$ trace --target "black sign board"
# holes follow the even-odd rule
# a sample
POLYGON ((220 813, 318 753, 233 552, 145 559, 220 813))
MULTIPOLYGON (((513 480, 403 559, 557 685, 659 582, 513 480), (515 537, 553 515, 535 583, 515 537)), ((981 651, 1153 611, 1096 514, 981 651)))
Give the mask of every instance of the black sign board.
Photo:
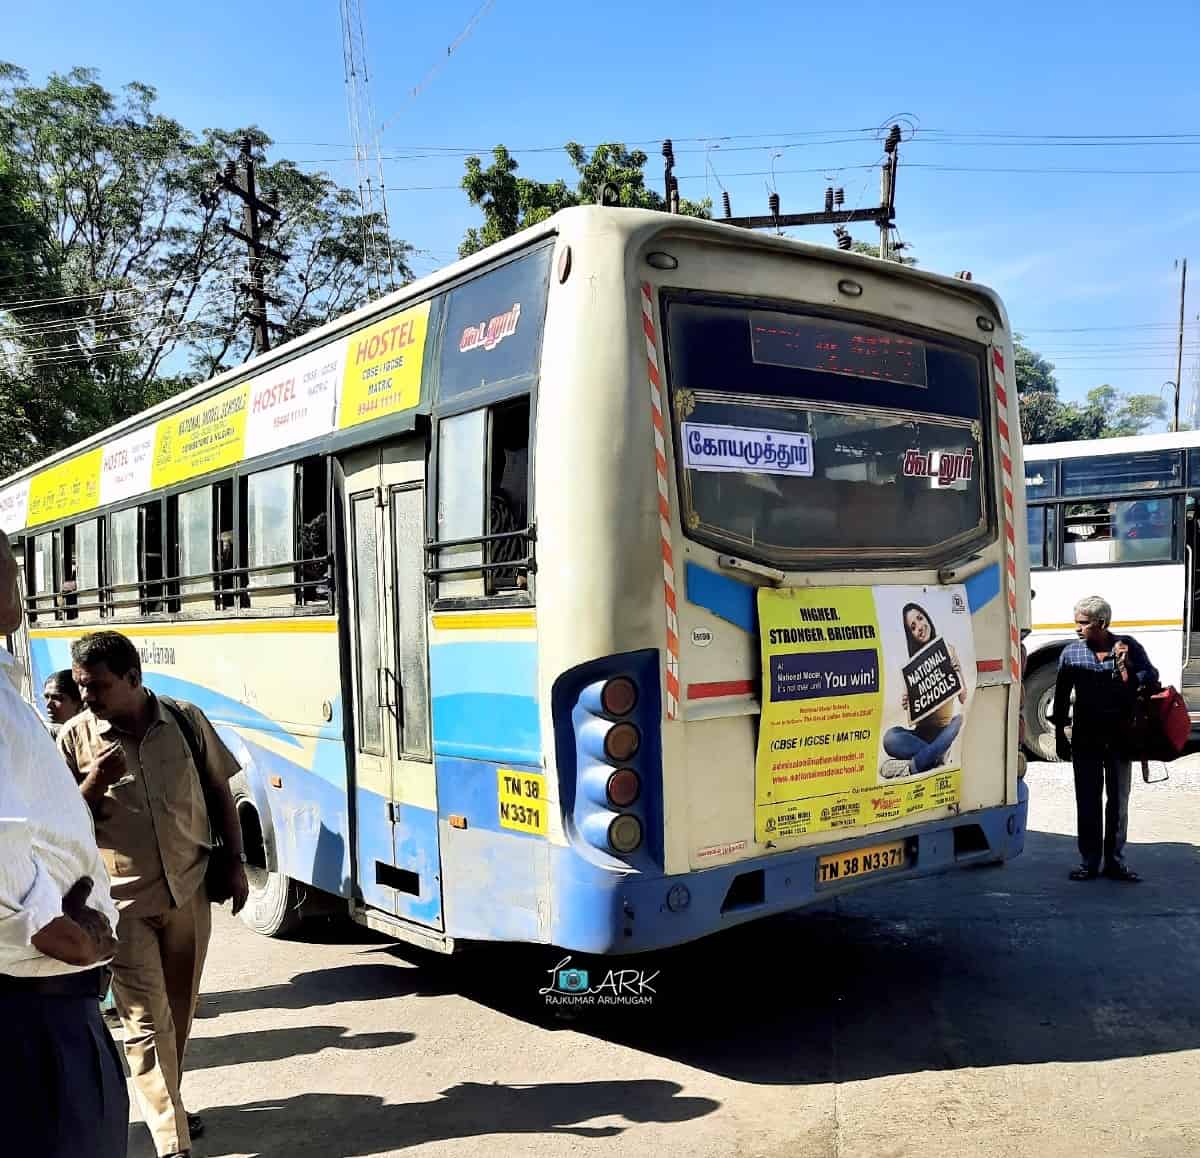
POLYGON ((915 724, 929 715, 942 705, 962 692, 963 683, 944 638, 937 638, 918 653, 901 669, 907 696, 910 723, 915 724))

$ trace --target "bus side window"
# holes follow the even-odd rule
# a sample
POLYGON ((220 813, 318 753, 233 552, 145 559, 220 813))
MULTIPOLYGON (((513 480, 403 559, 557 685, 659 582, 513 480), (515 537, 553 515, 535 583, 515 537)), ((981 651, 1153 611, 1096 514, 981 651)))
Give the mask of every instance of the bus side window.
POLYGON ((245 537, 247 572, 250 603, 254 606, 289 606, 296 603, 292 565, 294 560, 296 468, 292 463, 248 475, 245 480, 245 537))
POLYGON ((529 567, 522 566, 529 553, 529 491, 530 399, 526 397, 441 420, 438 427, 436 537, 438 542, 459 544, 435 549, 433 569, 438 581, 438 598, 477 598, 527 590, 529 567))
POLYGON ((115 619, 136 619, 139 612, 139 563, 140 507, 133 507, 111 513, 108 517, 108 597, 110 610, 115 619))
POLYGON ((298 525, 296 558, 303 564, 297 569, 296 578, 299 584, 297 602, 302 605, 327 604, 332 600, 329 585, 328 498, 329 492, 327 460, 323 458, 311 458, 297 464, 298 525))
POLYGON ((172 500, 177 541, 177 560, 175 572, 179 579, 180 610, 186 613, 205 610, 214 606, 212 597, 214 573, 213 558, 214 530, 214 506, 211 487, 203 487, 196 490, 181 493, 172 500))
POLYGON ((152 502, 142 506, 139 510, 139 546, 142 613, 149 614, 164 611, 166 607, 165 600, 162 503, 152 502))
POLYGON ((30 620, 36 622, 39 614, 53 618, 55 595, 57 587, 54 537, 51 532, 27 538, 27 554, 26 575, 31 577, 30 586, 32 594, 30 620))
POLYGON ((76 585, 73 597, 76 610, 68 616, 83 621, 97 621, 101 616, 102 552, 102 520, 90 519, 67 529, 73 532, 73 565, 72 578, 76 585))

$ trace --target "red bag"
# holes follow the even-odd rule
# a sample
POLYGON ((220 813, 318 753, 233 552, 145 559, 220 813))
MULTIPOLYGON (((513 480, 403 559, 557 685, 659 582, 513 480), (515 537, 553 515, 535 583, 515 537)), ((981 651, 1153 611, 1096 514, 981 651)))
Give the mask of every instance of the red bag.
POLYGON ((1182 753, 1190 737, 1191 723, 1187 706, 1180 692, 1171 685, 1153 692, 1140 694, 1135 704, 1129 739, 1131 759, 1145 761, 1172 761, 1182 753))

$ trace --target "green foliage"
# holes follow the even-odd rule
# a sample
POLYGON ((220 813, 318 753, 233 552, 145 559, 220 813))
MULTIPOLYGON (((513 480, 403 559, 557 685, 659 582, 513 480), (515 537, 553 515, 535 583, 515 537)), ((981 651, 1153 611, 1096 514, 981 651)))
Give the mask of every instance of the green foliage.
MULTIPOLYGON (((575 188, 571 188, 561 179, 547 183, 517 176, 519 165, 503 145, 493 148, 492 164, 485 169, 479 157, 468 157, 462 186, 472 204, 480 207, 485 217, 481 228, 468 228, 458 254, 464 257, 548 218, 562 208, 595 203, 604 184, 611 184, 617 188, 619 206, 660 210, 666 208, 663 197, 645 186, 646 153, 615 143, 600 144, 589 155, 582 145, 570 141, 564 148, 574 170, 575 188)), ((692 202, 681 199, 679 213, 697 217, 711 217, 711 201, 692 202)))
MULTIPOLYGON (((268 289, 283 303, 272 312, 278 340, 299 335, 366 300, 365 247, 387 245, 381 221, 359 217, 356 198, 323 174, 303 174, 290 161, 264 162, 270 138, 259 129, 191 133, 178 122, 155 111, 156 93, 145 85, 131 84, 115 95, 104 88, 93 70, 75 69, 35 87, 16 66, 0 64, 0 352, 0 402, 7 419, 0 433, 0 475, 91 434, 244 359, 251 352, 245 295, 238 287, 247 274, 245 244, 223 231, 225 221, 239 222, 240 202, 210 197, 214 176, 236 153, 243 134, 253 141, 260 196, 278 196, 282 220, 270 243, 290 256, 286 267, 267 259, 268 289)), ((400 280, 408 280, 407 247, 395 242, 400 280)))
POLYGON ((1123 394, 1108 384, 1093 388, 1082 403, 1060 401, 1053 365, 1023 344, 1018 334, 1015 341, 1015 370, 1020 406, 1022 437, 1027 444, 1073 441, 1140 434, 1150 425, 1166 418, 1165 405, 1157 395, 1123 394))
MULTIPOLYGON (((856 253, 876 258, 879 258, 879 245, 858 240, 852 242, 850 252, 856 253)), ((888 260, 907 266, 915 266, 919 263, 917 258, 893 251, 888 260)))

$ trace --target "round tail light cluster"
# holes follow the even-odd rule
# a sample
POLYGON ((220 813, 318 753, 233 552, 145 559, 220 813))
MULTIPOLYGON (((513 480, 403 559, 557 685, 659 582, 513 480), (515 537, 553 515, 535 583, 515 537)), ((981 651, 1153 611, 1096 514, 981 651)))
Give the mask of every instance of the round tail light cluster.
MULTIPOLYGON (((618 676, 606 681, 600 693, 600 705, 605 714, 618 719, 604 737, 604 752, 607 760, 622 766, 636 755, 641 745, 641 736, 636 724, 622 718, 633 711, 638 701, 638 686, 626 676, 618 676)), ((634 852, 643 842, 643 826, 637 815, 624 812, 614 818, 607 828, 608 843, 615 852, 625 855, 634 852)), ((620 767, 607 778, 606 795, 610 804, 617 809, 627 808, 638 799, 641 789, 640 778, 634 768, 620 767)))

